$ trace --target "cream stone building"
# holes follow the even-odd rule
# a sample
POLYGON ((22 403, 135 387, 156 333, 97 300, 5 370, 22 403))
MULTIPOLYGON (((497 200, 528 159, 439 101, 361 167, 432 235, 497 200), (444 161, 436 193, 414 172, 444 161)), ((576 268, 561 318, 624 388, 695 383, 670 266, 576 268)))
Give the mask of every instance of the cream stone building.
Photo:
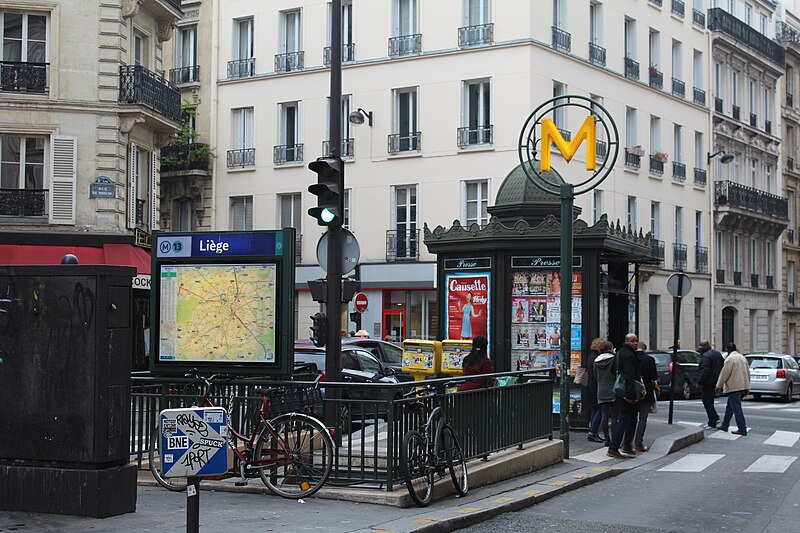
MULTIPOLYGON (((654 261, 609 290, 629 294, 630 324, 651 347, 664 348, 672 344, 672 301, 665 288, 668 275, 680 269, 692 274, 694 291, 684 302, 681 334, 685 347, 711 335, 712 304, 708 249, 712 224, 707 159, 710 144, 709 39, 702 2, 606 1, 509 2, 474 0, 452 3, 411 0, 344 0, 343 117, 358 110, 364 119, 362 126, 343 121, 343 151, 346 161, 346 224, 362 244, 359 278, 370 303, 359 324, 343 321, 349 331, 360 325, 374 336, 435 338, 442 310, 435 291, 435 259, 420 241, 422 224, 448 226, 455 218, 465 225, 488 223, 487 211, 503 178, 519 163, 517 147, 521 126, 534 108, 555 94, 579 94, 600 101, 616 119, 620 135, 620 154, 611 176, 597 189, 576 199, 586 221, 593 224, 601 215, 654 236, 654 261), (633 291, 638 284, 638 306, 633 291)), ((315 248, 321 231, 306 213, 316 200, 306 189, 316 178, 306 165, 328 149, 330 2, 318 0, 220 2, 213 28, 219 74, 212 120, 217 152, 214 191, 214 228, 221 230, 294 226, 300 237, 298 337, 305 337, 309 315, 318 308, 304 289, 305 281, 324 275, 316 265, 315 248)), ((553 117, 564 134, 577 131, 585 116, 571 109, 553 117)), ((580 180, 586 171, 555 156, 553 165, 570 181, 580 180)))

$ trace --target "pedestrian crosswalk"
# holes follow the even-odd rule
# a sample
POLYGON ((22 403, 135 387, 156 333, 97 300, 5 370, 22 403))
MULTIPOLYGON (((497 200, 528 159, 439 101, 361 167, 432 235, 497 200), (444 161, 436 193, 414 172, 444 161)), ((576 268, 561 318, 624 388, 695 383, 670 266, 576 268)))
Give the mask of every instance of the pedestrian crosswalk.
MULTIPOLYGON (((727 456, 724 454, 687 454, 679 459, 659 469, 660 472, 671 472, 694 473, 702 472, 727 456)), ((745 473, 776 473, 783 474, 794 463, 797 457, 795 456, 769 455, 764 454, 742 471, 745 473)), ((721 468, 731 469, 730 465, 717 465, 721 468)))

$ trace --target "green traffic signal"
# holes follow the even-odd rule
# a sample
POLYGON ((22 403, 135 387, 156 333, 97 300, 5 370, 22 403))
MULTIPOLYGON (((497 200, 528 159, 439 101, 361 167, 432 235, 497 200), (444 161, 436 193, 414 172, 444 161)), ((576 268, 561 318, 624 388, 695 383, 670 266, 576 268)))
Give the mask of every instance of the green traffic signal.
POLYGON ((317 206, 309 209, 308 214, 317 220, 319 226, 338 226, 342 224, 341 212, 343 208, 342 187, 342 161, 337 158, 320 158, 308 164, 310 170, 317 174, 317 183, 313 184, 308 187, 309 192, 318 197, 317 206))
POLYGON ((320 215, 320 220, 325 223, 328 224, 332 223, 336 217, 334 212, 328 208, 324 208, 320 215))
POLYGON ((311 330, 312 334, 310 338, 311 342, 317 347, 325 347, 327 339, 328 320, 326 314, 318 312, 311 316, 312 322, 311 330))

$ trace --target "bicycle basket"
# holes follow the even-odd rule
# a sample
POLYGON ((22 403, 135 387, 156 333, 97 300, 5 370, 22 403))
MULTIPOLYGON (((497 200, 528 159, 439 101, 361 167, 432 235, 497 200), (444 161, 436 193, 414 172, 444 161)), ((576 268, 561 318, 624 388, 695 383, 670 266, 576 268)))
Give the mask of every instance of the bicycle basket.
POLYGON ((282 414, 294 412, 306 412, 313 409, 316 406, 322 405, 322 398, 320 390, 315 387, 285 387, 287 388, 270 389, 270 397, 269 414, 272 417, 282 414))

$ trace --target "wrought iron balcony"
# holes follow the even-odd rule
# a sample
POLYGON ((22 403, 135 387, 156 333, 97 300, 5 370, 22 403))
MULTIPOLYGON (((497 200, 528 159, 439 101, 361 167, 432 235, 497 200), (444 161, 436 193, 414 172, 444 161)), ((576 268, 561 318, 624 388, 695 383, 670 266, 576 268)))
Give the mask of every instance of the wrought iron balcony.
POLYGON ((388 138, 388 153, 393 155, 402 152, 411 152, 421 150, 421 132, 410 132, 406 133, 389 134, 388 138))
POLYGON ((672 94, 677 97, 684 98, 685 96, 685 82, 676 78, 672 78, 672 94))
POLYGON ((692 9, 692 23, 701 28, 705 28, 706 17, 704 13, 696 9, 692 9))
POLYGON ((771 134, 772 127, 771 121, 767 120, 765 120, 765 123, 764 130, 767 134, 771 134))
POLYGON ((21 217, 44 217, 47 215, 48 193, 48 189, 0 189, 0 216, 21 217))
POLYGON ((624 59, 624 69, 625 77, 630 79, 639 80, 640 75, 639 72, 639 63, 631 58, 626 56, 624 59))
POLYGON ((6 61, 0 61, 0 92, 9 92, 42 94, 47 93, 49 86, 48 82, 49 76, 49 63, 37 63, 6 61))
POLYGON ((567 52, 571 51, 571 34, 555 26, 552 26, 552 47, 557 50, 567 52))
POLYGON ((170 70, 170 82, 176 85, 192 83, 200 83, 199 72, 200 66, 198 65, 184 67, 174 68, 170 70))
POLYGON ((681 0, 672 0, 672 6, 671 10, 672 14, 676 15, 682 18, 685 16, 685 3, 681 0))
POLYGON ((649 75, 649 86, 661 90, 663 87, 663 73, 652 67, 648 69, 649 75))
POLYGON ((696 246, 695 263, 695 272, 708 272, 708 248, 701 246, 696 246))
POLYGON ((565 141, 570 141, 572 135, 571 131, 560 128, 558 128, 558 130, 560 134, 565 141))
POLYGON ((457 143, 459 148, 463 148, 468 146, 483 145, 489 145, 493 143, 493 125, 481 125, 483 126, 471 127, 462 127, 457 129, 457 143))
POLYGON ((778 21, 776 24, 776 40, 783 43, 789 43, 800 44, 800 33, 784 21, 778 21))
POLYGON ((674 243, 673 246, 673 270, 687 270, 687 259, 688 253, 686 244, 674 243))
POLYGON ((388 52, 390 57, 396 57, 417 54, 421 53, 421 34, 413 34, 415 35, 410 35, 394 37, 389 38, 389 48, 388 52))
POLYGON ((653 4, 659 7, 662 7, 663 3, 662 0, 649 0, 649 3, 653 4))
POLYGON ((304 67, 304 51, 298 51, 289 53, 277 54, 275 56, 275 72, 289 72, 302 70, 304 67))
POLYGON ((780 219, 788 220, 788 204, 787 199, 753 188, 730 181, 715 181, 715 205, 720 206, 726 205, 758 213, 780 219))
POLYGON ((751 273, 750 277, 751 287, 756 288, 759 286, 759 275, 757 274, 753 274, 751 273))
POLYGON ((765 278, 765 284, 767 289, 774 289, 774 276, 770 275, 766 275, 765 278))
POLYGON ((795 241, 795 234, 794 230, 791 230, 791 229, 787 231, 787 236, 789 244, 790 243, 794 243, 795 241))
POLYGON ((693 103, 704 106, 706 105, 706 91, 700 88, 694 87, 693 90, 693 103))
POLYGON ((658 158, 654 155, 649 155, 649 169, 651 173, 659 175, 663 175, 664 171, 664 162, 662 159, 658 158))
POLYGON ((135 222, 137 226, 141 226, 145 225, 146 218, 145 213, 146 201, 142 199, 137 199, 136 203, 135 222))
POLYGON ((244 149, 228 150, 227 155, 227 168, 240 168, 255 167, 255 148, 246 148, 244 149))
POLYGON ((718 31, 728 36, 739 44, 744 46, 766 59, 782 67, 785 63, 785 51, 782 46, 746 23, 721 8, 710 8, 708 12, 708 28, 712 31, 718 31))
MULTIPOLYGON (((341 139, 340 157, 345 158, 352 158, 354 155, 354 138, 341 139)), ((326 139, 323 143, 323 154, 327 157, 331 157, 330 148, 330 141, 326 139)))
POLYGON ((680 182, 685 182, 686 178, 686 165, 676 161, 672 161, 673 180, 680 182))
POLYGON ((723 113, 723 99, 719 98, 720 97, 715 97, 714 100, 714 106, 715 112, 722 113, 723 113))
POLYGON ((487 45, 493 43, 493 23, 462 27, 458 29, 458 47, 463 48, 487 45))
POLYGON ((794 160, 792 157, 788 157, 787 160, 787 169, 790 170, 794 170, 794 160))
POLYGON ((742 272, 738 272, 734 271, 733 276, 733 284, 736 286, 741 286, 742 284, 742 272))
POLYGON ((795 305, 795 293, 793 292, 788 292, 787 295, 788 303, 790 307, 794 307, 795 305))
POLYGON ((723 269, 716 269, 716 282, 720 284, 724 284, 725 282, 725 270, 723 269))
POLYGON ((629 168, 638 169, 641 167, 641 155, 632 152, 626 148, 625 151, 625 166, 629 168))
POLYGON ((732 117, 736 120, 740 120, 740 107, 737 105, 733 105, 732 108, 732 117))
POLYGON ((606 157, 608 150, 608 146, 606 142, 602 140, 596 140, 596 157, 603 159, 606 157))
POLYGON ((255 74, 255 58, 247 58, 243 59, 240 59, 229 61, 227 65, 227 77, 230 79, 235 79, 253 77, 255 74))
POLYGON ((793 107, 793 94, 791 93, 787 93, 786 96, 786 105, 789 107, 793 107))
POLYGON ((164 146, 160 151, 161 172, 175 172, 187 170, 199 170, 206 171, 210 170, 209 151, 208 145, 203 143, 182 143, 164 146))
POLYGON ((753 113, 750 113, 749 118, 749 125, 754 128, 757 127, 757 115, 753 113))
POLYGON ((606 66, 606 49, 603 47, 593 43, 589 43, 589 61, 593 64, 600 66, 606 66))
POLYGON ((707 172, 705 169, 694 167, 694 186, 705 187, 707 184, 707 172))
MULTIPOLYGON (((354 56, 354 43, 345 43, 342 47, 342 55, 341 59, 342 63, 352 62, 355 61, 354 56)), ((324 66, 329 67, 331 64, 331 48, 332 47, 328 46, 323 49, 323 62, 324 66)))
POLYGON ((651 239, 651 255, 654 259, 658 260, 658 266, 663 267, 664 265, 665 249, 665 245, 664 241, 656 239, 651 239))
POLYGON ((118 102, 122 104, 138 104, 147 107, 176 122, 180 121, 181 94, 177 87, 169 83, 161 76, 139 65, 124 65, 119 67, 120 79, 118 102))
POLYGON ((386 239, 386 260, 389 262, 402 261, 415 261, 419 259, 419 229, 412 229, 410 230, 387 230, 386 239))
POLYGON ((303 162, 303 144, 292 144, 290 145, 278 145, 274 147, 274 151, 273 158, 274 164, 279 165, 290 163, 303 162))

